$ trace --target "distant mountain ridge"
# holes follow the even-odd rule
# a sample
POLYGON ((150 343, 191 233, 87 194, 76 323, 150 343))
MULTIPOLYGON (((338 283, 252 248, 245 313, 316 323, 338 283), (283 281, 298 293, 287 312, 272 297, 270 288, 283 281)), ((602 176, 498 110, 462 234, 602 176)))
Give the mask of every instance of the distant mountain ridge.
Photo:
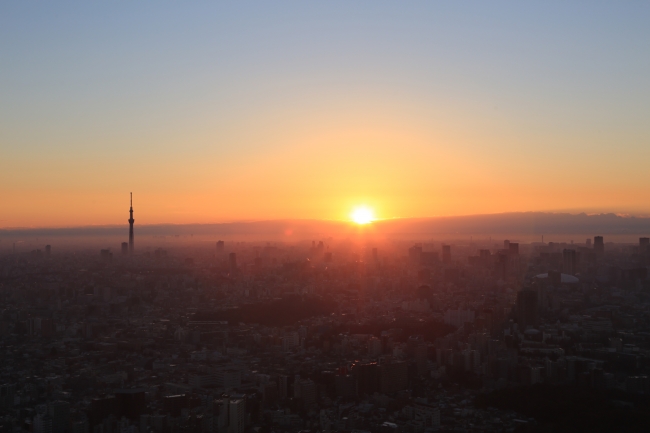
POLYGON ((650 218, 642 217, 625 217, 611 213, 590 215, 583 213, 578 214, 533 212, 523 212, 519 213, 510 213, 445 217, 431 218, 419 220, 408 220, 407 227, 416 232, 478 234, 482 233, 545 234, 581 234, 634 234, 650 232, 650 218))
MULTIPOLYGON (((364 229, 383 235, 447 235, 516 234, 538 235, 549 234, 650 234, 650 217, 627 217, 609 213, 596 215, 560 213, 530 212, 508 213, 428 218, 398 218, 375 221, 370 227, 364 229)), ((329 220, 287 220, 277 220, 204 224, 178 224, 136 225, 136 235, 155 236, 213 235, 243 235, 276 236, 292 235, 296 237, 314 235, 342 235, 356 233, 360 228, 349 222, 329 220)), ((125 235, 129 227, 125 224, 118 226, 96 226, 61 228, 20 228, 0 229, 0 237, 9 236, 99 236, 125 235)))

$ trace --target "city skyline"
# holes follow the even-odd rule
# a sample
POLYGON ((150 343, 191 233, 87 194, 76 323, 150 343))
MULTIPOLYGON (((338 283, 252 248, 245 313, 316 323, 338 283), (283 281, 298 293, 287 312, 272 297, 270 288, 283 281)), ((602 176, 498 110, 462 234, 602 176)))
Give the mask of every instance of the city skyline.
POLYGON ((55 2, 1 2, 0 12, 0 433, 249 433, 650 432, 650 2, 387 1, 267 2, 90 2, 63 0, 55 2))

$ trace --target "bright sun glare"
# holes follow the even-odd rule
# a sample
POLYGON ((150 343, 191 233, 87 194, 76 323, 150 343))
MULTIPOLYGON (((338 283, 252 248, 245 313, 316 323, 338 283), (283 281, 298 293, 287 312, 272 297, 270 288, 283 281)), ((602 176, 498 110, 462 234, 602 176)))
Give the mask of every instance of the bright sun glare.
POLYGON ((361 206, 354 208, 351 214, 351 218, 355 223, 360 224, 367 224, 371 222, 375 219, 373 210, 365 206, 361 206))

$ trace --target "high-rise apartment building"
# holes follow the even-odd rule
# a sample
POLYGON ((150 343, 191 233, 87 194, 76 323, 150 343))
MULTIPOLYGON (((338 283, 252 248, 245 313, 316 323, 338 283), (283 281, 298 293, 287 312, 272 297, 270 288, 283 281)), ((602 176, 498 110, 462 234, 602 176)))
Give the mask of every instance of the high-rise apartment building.
POLYGON ((301 399, 304 407, 307 408, 311 406, 316 403, 317 395, 317 388, 315 382, 309 379, 305 379, 297 382, 294 385, 298 391, 299 398, 301 399))
POLYGON ((65 401, 54 401, 48 405, 48 412, 52 420, 52 433, 63 433, 69 431, 70 417, 70 404, 65 401))
POLYGON ((563 273, 573 275, 578 272, 578 259, 579 255, 576 250, 568 249, 563 249, 563 273))
POLYGON ((246 416, 245 411, 245 400, 241 399, 238 399, 229 401, 229 422, 228 433, 244 433, 245 427, 245 420, 246 416))
POLYGON ((538 293, 533 290, 524 289, 524 290, 517 292, 517 299, 516 307, 517 317, 517 321, 522 330, 524 330, 530 326, 536 326, 538 323, 539 312, 538 307, 538 293))
POLYGON ((600 255, 604 254, 604 240, 602 236, 595 236, 594 239, 594 244, 593 248, 596 253, 600 255))

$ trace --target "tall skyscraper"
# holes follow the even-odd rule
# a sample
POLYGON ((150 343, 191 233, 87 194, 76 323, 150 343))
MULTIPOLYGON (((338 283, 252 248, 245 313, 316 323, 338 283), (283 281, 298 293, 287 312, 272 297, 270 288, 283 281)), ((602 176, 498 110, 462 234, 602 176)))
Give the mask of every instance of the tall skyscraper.
POLYGON ((224 245, 225 245, 224 241, 220 240, 216 243, 216 251, 220 253, 222 253, 224 250, 224 245))
POLYGON ((517 321, 522 330, 524 330, 529 326, 536 326, 538 322, 538 295, 536 291, 525 289, 518 292, 517 297, 516 307, 517 321))
POLYGON ((229 401, 229 420, 228 433, 243 433, 245 429, 245 421, 246 417, 245 408, 245 400, 241 399, 237 399, 229 401))
POLYGON ((570 249, 563 249, 563 272, 570 275, 573 275, 578 271, 579 257, 578 253, 574 250, 570 249))
POLYGON ((131 191, 130 208, 130 217, 128 221, 129 223, 129 252, 132 253, 134 252, 134 232, 133 228, 134 220, 133 216, 132 197, 132 193, 131 191))
POLYGON ((593 245, 594 251, 598 254, 603 254, 604 252, 604 241, 602 236, 595 236, 594 239, 594 247, 593 245))
POLYGON ((643 238, 639 238, 639 252, 643 254, 643 253, 650 252, 650 238, 646 237, 641 237, 643 238))

